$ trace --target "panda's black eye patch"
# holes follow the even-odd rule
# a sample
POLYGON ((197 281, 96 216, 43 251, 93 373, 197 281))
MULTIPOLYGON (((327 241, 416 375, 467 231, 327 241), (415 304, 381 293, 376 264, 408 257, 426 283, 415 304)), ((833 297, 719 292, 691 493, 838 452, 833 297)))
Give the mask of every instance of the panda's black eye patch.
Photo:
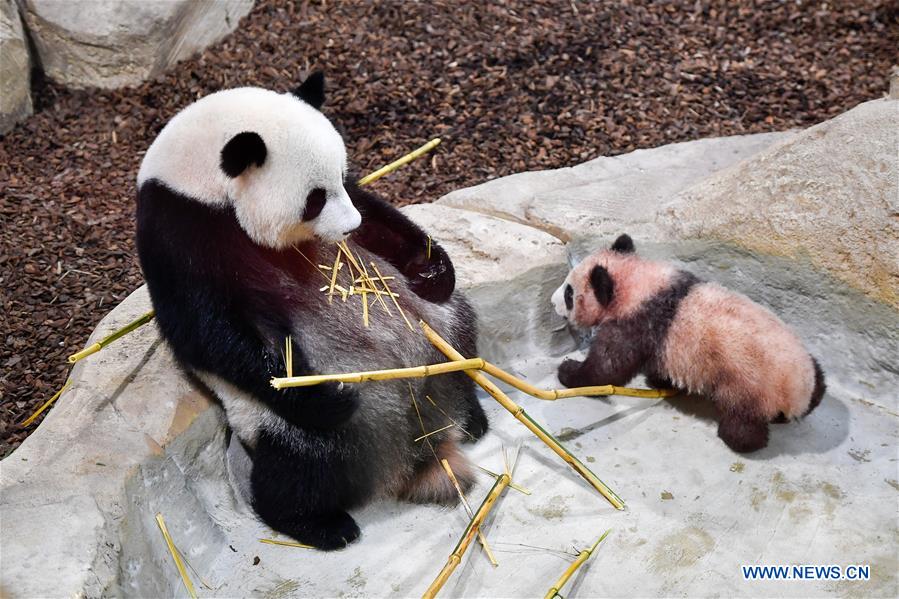
POLYGON ((314 219, 322 212, 326 202, 326 193, 324 189, 320 188, 315 188, 308 194, 302 220, 307 221, 314 219))
POLYGON ((564 292, 564 299, 566 308, 569 312, 573 309, 573 289, 570 284, 566 284, 564 292))

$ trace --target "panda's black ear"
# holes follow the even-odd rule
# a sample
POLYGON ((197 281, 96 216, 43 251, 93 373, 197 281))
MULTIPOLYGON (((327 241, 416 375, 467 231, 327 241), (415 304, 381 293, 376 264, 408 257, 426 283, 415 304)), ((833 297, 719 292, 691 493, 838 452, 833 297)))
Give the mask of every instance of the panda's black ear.
POLYGON ((301 85, 292 91, 291 93, 316 109, 320 109, 323 104, 325 99, 324 76, 322 71, 317 71, 310 74, 301 85))
POLYGON ((264 164, 267 154, 266 145, 259 134, 252 132, 241 132, 230 139, 221 151, 220 166, 226 175, 233 178, 239 176, 252 164, 260 167, 264 164))
POLYGON ((621 234, 612 245, 610 249, 613 251, 626 254, 635 252, 635 246, 631 237, 626 234, 621 234))
POLYGON ((590 282, 598 302, 603 306, 607 306, 613 300, 614 287, 614 283, 607 269, 601 266, 597 265, 592 270, 590 274, 590 282))

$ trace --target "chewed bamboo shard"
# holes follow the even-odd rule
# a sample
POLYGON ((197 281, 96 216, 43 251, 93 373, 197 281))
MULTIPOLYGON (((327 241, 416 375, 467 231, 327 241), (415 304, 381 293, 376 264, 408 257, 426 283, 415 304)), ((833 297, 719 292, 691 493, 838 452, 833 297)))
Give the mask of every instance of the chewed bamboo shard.
POLYGON ((485 362, 479 358, 406 368, 331 375, 315 375, 272 378, 271 385, 277 389, 293 387, 310 386, 328 382, 359 383, 367 381, 388 380, 411 378, 419 378, 448 373, 480 368, 485 362))
POLYGON ((185 564, 180 552, 175 545, 169 533, 161 513, 156 513, 156 520, 167 546, 185 587, 188 593, 193 599, 198 598, 192 582, 189 578, 185 564))
MULTIPOLYGON (((585 479, 617 509, 624 509, 624 502, 588 468, 579 460, 575 457, 538 423, 527 414, 525 410, 513 401, 482 373, 477 371, 465 370, 466 374, 470 377, 518 420, 523 424, 585 479)), ((434 346, 452 360, 463 361, 464 357, 424 322, 419 322, 426 336, 434 346)))
POLYGON ((465 531, 449 557, 446 564, 424 594, 422 599, 432 599, 440 591, 455 569, 459 564, 465 552, 502 493, 507 488, 515 465, 514 460, 512 465, 497 479, 486 497, 470 521, 465 531))
POLYGON ((560 590, 580 566, 588 560, 593 554, 600 543, 611 533, 611 529, 605 532, 591 547, 583 550, 579 553, 576 559, 565 571, 545 595, 543 599, 550 599, 561 598, 560 590))
POLYGON ((300 548, 311 549, 317 549, 313 546, 291 541, 286 541, 264 538, 260 538, 259 542, 267 544, 300 548))
POLYGON ((29 417, 18 425, 23 428, 30 426, 45 410, 46 410, 67 390, 71 387, 71 381, 67 381, 62 388, 61 388, 48 400, 42 405, 29 417))
POLYGON ((358 185, 363 186, 373 182, 431 151, 441 143, 441 138, 435 138, 397 160, 386 165, 364 177, 358 181, 358 185))
POLYGON ((150 311, 123 327, 104 337, 97 342, 67 357, 68 362, 73 364, 86 357, 99 351, 111 343, 124 336, 147 323, 155 317, 155 310, 150 311))
MULTIPOLYGON (((456 490, 462 504, 470 519, 474 517, 474 513, 447 459, 441 459, 440 461, 443 468, 456 490)), ((479 541, 482 546, 489 561, 495 567, 499 566, 483 532, 478 530, 477 536, 479 541)))

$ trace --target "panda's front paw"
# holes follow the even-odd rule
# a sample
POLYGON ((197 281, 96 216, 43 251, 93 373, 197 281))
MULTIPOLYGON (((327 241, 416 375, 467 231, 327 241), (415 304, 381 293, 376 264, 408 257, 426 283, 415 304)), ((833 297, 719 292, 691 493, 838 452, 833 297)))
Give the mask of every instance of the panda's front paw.
POLYGON ((339 427, 349 420, 357 410, 360 404, 359 394, 354 387, 340 383, 324 383, 308 389, 309 393, 304 421, 304 425, 316 429, 331 429, 339 427))
POLYGON ((425 300, 435 303, 441 303, 449 299, 455 288, 455 275, 453 265, 445 251, 438 245, 432 244, 429 257, 425 251, 408 264, 406 271, 409 285, 414 293, 425 300))
POLYGON ((565 359, 558 368, 558 378, 561 384, 568 388, 582 386, 579 380, 580 374, 580 370, 583 363, 579 361, 571 359, 565 359))

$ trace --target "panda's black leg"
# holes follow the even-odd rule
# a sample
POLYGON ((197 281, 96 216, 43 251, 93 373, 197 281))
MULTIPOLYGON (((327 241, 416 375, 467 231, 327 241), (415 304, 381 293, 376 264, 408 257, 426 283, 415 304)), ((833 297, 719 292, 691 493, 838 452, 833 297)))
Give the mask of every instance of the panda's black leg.
POLYGON ((464 426, 468 433, 462 441, 474 442, 480 439, 488 430, 490 424, 477 396, 472 380, 463 374, 467 380, 459 382, 466 384, 465 393, 468 410, 464 426))
POLYGON ((740 453, 752 452, 763 448, 767 445, 769 433, 766 420, 746 411, 737 409, 719 409, 720 418, 718 429, 718 436, 734 451, 740 453))
POLYGON ((329 464, 328 456, 299 455, 286 450, 263 433, 258 440, 254 450, 251 483, 252 504, 259 517, 271 528, 289 536, 301 543, 310 545, 322 550, 341 549, 359 537, 360 529, 345 508, 359 502, 353 500, 359 492, 347 494, 346 477, 339 472, 339 465, 329 464))

